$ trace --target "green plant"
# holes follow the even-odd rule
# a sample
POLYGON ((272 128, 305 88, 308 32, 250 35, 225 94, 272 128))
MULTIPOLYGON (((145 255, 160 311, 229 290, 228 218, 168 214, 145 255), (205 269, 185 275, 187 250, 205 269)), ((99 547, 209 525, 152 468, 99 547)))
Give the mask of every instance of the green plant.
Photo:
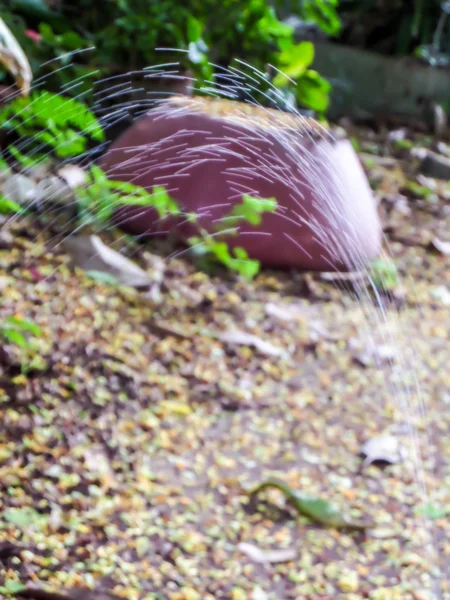
POLYGON ((394 263, 390 260, 376 259, 371 264, 369 271, 370 278, 372 283, 377 289, 382 290, 391 291, 398 285, 399 281, 397 269, 394 263))
POLYGON ((221 223, 210 233, 201 226, 196 214, 183 214, 178 204, 163 187, 155 186, 151 193, 139 186, 130 183, 110 180, 99 167, 93 166, 88 174, 86 183, 76 189, 78 219, 80 226, 92 225, 100 229, 110 222, 116 210, 125 206, 137 206, 156 209, 160 218, 175 217, 185 217, 195 226, 199 234, 191 237, 188 241, 194 256, 201 268, 210 269, 220 264, 244 277, 251 279, 258 273, 260 266, 259 262, 249 258, 245 250, 239 247, 231 249, 224 239, 225 235, 229 236, 237 235, 239 223, 246 222, 254 226, 260 224, 263 213, 276 211, 277 204, 274 199, 262 199, 244 195, 241 203, 237 204, 221 219, 221 223))
POLYGON ((223 235, 238 235, 238 225, 243 222, 247 222, 255 226, 261 223, 263 212, 274 212, 277 207, 276 199, 262 199, 244 195, 241 203, 234 206, 229 213, 222 217, 221 224, 216 227, 212 234, 201 227, 194 214, 190 220, 195 223, 199 230, 199 235, 191 237, 189 241, 192 251, 198 262, 204 269, 210 270, 218 263, 248 279, 252 279, 259 272, 260 266, 259 261, 250 258, 245 250, 240 247, 229 248, 228 244, 223 239, 223 235))
POLYGON ((440 0, 339 0, 338 14, 345 25, 343 41, 353 43, 356 38, 358 45, 388 54, 404 55, 413 54, 433 64, 448 64, 450 60, 450 45, 448 33, 449 21, 447 17, 450 10, 450 6, 448 2, 440 0))
MULTIPOLYGON (((143 0, 100 0, 94 4, 85 0, 80 0, 75 7, 64 0, 58 4, 59 12, 47 10, 33 11, 29 1, 18 7, 19 24, 8 23, 31 60, 33 72, 42 76, 42 70, 57 78, 47 80, 58 92, 62 86, 67 86, 67 93, 78 93, 92 87, 87 80, 105 75, 131 71, 131 78, 143 80, 145 73, 139 70, 159 64, 180 61, 183 69, 189 69, 197 79, 197 85, 219 78, 225 67, 243 69, 242 64, 235 64, 234 59, 240 59, 268 76, 259 81, 255 93, 260 101, 266 101, 271 76, 277 72, 267 68, 270 64, 278 68, 290 67, 296 51, 292 27, 282 22, 268 0, 221 0, 190 0, 182 5, 176 0, 166 0, 156 3, 143 0), (28 27, 34 27, 33 41, 24 36, 23 31, 28 27), (89 46, 95 49, 89 52, 75 53, 89 46), (182 52, 156 50, 174 48, 182 52), (288 53, 293 53, 293 58, 285 60, 288 53), (69 85, 74 80, 78 81, 75 86, 69 85), (280 62, 279 58, 284 52, 284 59, 280 62)), ((326 105, 324 98, 330 89, 317 75, 305 70, 294 78, 298 86, 285 82, 283 94, 291 87, 290 97, 295 97, 299 105, 321 112, 326 105)), ((339 25, 335 12, 335 0, 303 0, 299 9, 305 20, 317 22, 324 31, 335 33, 339 25)), ((48 4, 42 0, 39 4, 45 8, 48 4)))
POLYGON ((9 199, 4 196, 0 194, 0 214, 5 215, 11 213, 15 213, 19 214, 23 211, 22 207, 14 201, 9 199))
POLYGON ((19 317, 11 316, 0 320, 0 337, 7 342, 22 348, 27 349, 34 347, 34 342, 33 338, 40 336, 42 332, 40 327, 31 321, 20 318, 19 317))
POLYGON ((96 225, 101 227, 110 222, 115 211, 122 206, 131 206, 152 207, 156 209, 161 219, 170 215, 175 216, 181 214, 178 205, 167 193, 163 187, 155 187, 151 193, 139 186, 126 182, 110 180, 102 169, 93 165, 87 175, 86 185, 76 188, 78 218, 81 225, 96 225))
POLYGON ((291 79, 298 82, 294 89, 297 100, 306 107, 316 110, 317 112, 324 113, 328 106, 331 85, 315 71, 308 68, 314 60, 314 45, 310 42, 302 42, 296 45, 287 45, 285 50, 281 52, 278 58, 278 64, 281 72, 276 75, 273 81, 274 84, 282 89, 291 86, 291 79))
POLYGON ((322 31, 328 35, 335 36, 341 31, 341 22, 338 13, 338 8, 339 0, 276 0, 275 4, 280 14, 285 15, 293 14, 299 17, 306 23, 312 23, 318 26, 322 31))
MULTIPOLYGON (((98 120, 86 105, 77 100, 45 91, 34 92, 28 97, 20 97, 5 105, 0 110, 0 128, 28 140, 28 151, 34 150, 33 155, 38 150, 52 150, 57 157, 62 158, 77 156, 86 151, 89 142, 100 142, 104 140, 104 132, 98 120)), ((36 162, 45 159, 45 154, 34 155, 31 159, 13 147, 11 151, 18 159, 18 153, 22 155, 23 160, 27 159, 36 162)))

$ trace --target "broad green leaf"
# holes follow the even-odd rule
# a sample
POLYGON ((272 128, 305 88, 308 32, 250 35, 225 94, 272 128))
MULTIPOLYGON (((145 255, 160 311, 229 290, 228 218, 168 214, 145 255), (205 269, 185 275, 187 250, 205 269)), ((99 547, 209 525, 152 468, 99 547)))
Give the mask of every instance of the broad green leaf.
POLYGON ((298 80, 303 76, 314 59, 314 45, 310 42, 302 42, 281 52, 279 56, 279 63, 282 73, 278 73, 274 78, 273 82, 276 87, 284 87, 290 83, 289 79, 298 80))
POLYGON ((298 102, 304 106, 323 114, 327 109, 329 104, 329 94, 331 90, 331 85, 327 80, 323 78, 314 70, 309 70, 304 73, 302 78, 298 81, 296 89, 296 95, 298 102))

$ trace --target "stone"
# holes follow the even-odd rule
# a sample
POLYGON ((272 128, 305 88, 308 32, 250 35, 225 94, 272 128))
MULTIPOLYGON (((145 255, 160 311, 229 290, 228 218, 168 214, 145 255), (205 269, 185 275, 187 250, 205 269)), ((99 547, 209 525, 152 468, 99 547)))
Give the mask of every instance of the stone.
MULTIPOLYGON (((227 238, 228 245, 243 247, 249 255, 266 266, 330 271, 359 269, 378 254, 381 242, 381 228, 375 202, 363 170, 349 140, 335 137, 311 119, 236 102, 215 99, 175 97, 162 103, 134 123, 110 148, 100 164, 110 178, 135 183, 151 191, 154 186, 164 186, 171 196, 177 200, 183 211, 197 213, 201 225, 209 231, 247 194, 261 198, 276 198, 278 205, 276 213, 265 213, 260 225, 241 224, 238 235, 227 238)), ((161 219, 153 208, 123 207, 115 215, 116 224, 128 232, 139 235, 155 235, 171 231, 185 241, 197 232, 194 225, 185 219, 161 219)))
POLYGON ((420 166, 420 170, 423 175, 437 179, 450 180, 450 159, 444 156, 428 151, 422 160, 420 166))

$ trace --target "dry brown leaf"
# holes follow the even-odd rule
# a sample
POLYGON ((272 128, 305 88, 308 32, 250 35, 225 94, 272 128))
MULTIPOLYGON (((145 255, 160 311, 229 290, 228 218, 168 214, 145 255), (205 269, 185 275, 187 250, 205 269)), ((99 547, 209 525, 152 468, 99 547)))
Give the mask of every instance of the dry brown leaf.
POLYGON ((233 330, 235 331, 222 332, 217 335, 217 339, 230 344, 252 346, 262 354, 275 357, 287 357, 288 353, 283 349, 272 344, 262 339, 255 335, 239 330, 233 330))
POLYGON ((293 548, 290 548, 275 550, 264 551, 254 544, 248 543, 240 543, 237 547, 239 551, 255 562, 260 563, 272 564, 279 563, 288 562, 296 559, 297 555, 297 551, 293 548))
POLYGON ((448 242, 438 239, 440 238, 434 237, 431 243, 432 245, 437 251, 446 256, 450 256, 450 242, 448 242))
POLYGON ((13 76, 23 95, 27 96, 30 90, 32 79, 32 71, 28 59, 14 36, 1 17, 0 19, 0 61, 8 70, 13 76))
POLYGON ((89 236, 68 237, 64 242, 64 246, 71 256, 75 264, 87 271, 95 271, 109 274, 116 278, 122 284, 134 287, 146 287, 150 285, 152 281, 148 273, 133 262, 119 253, 105 245, 98 236, 93 235, 89 236))

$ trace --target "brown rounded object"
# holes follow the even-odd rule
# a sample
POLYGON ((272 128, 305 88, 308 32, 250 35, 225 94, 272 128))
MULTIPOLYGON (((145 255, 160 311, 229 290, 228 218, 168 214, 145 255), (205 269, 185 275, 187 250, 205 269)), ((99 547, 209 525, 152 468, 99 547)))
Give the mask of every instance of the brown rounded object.
MULTIPOLYGON (((102 166, 111 178, 134 183, 151 191, 156 186, 164 186, 185 212, 197 213, 202 226, 211 232, 236 203, 241 202, 243 194, 264 198, 276 198, 278 205, 276 212, 264 214, 261 225, 253 226, 243 222, 238 235, 227 238, 229 245, 243 247, 250 257, 260 260, 263 265, 317 270, 350 269, 358 268, 378 254, 380 247, 381 229, 375 203, 364 173, 349 141, 345 139, 336 140, 322 127, 304 118, 235 102, 200 98, 174 98, 165 102, 134 123, 111 147, 103 159, 102 166)), ((195 227, 184 219, 161 221, 154 209, 127 207, 117 212, 117 223, 128 232, 141 235, 176 231, 183 240, 196 233, 195 227)))

